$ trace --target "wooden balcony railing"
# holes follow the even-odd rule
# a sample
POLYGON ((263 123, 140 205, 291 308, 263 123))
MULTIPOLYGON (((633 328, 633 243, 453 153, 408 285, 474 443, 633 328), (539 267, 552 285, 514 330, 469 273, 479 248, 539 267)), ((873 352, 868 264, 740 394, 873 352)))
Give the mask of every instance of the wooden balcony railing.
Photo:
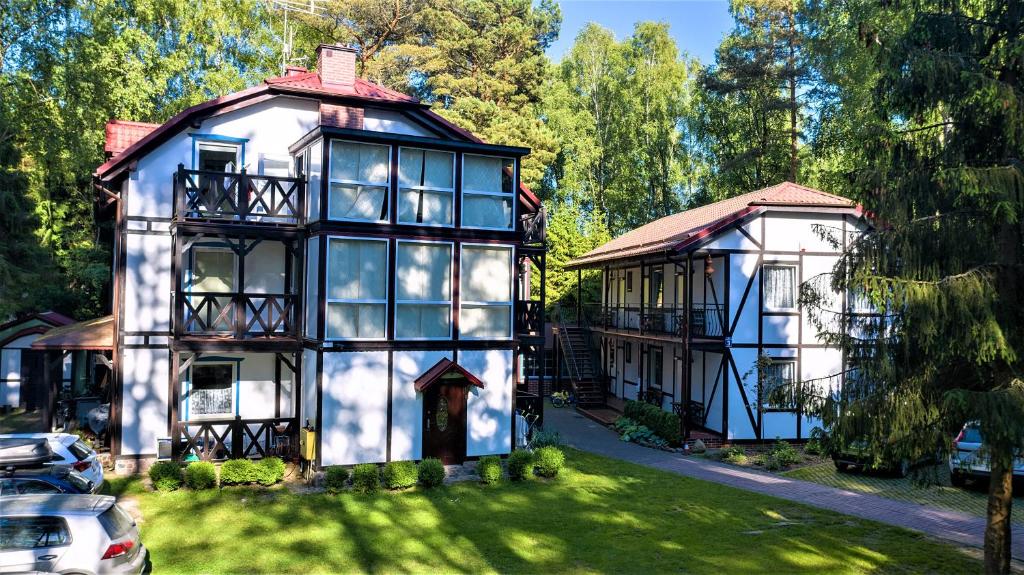
POLYGON ((537 244, 543 244, 546 237, 546 210, 542 206, 536 213, 524 214, 521 217, 520 224, 523 235, 523 243, 528 245, 537 244))
POLYGON ((185 169, 180 163, 174 178, 175 217, 180 220, 211 220, 221 222, 234 222, 255 223, 282 226, 294 226, 303 224, 305 193, 305 180, 301 178, 278 177, 248 174, 244 169, 237 173, 185 169))
POLYGON ((177 439, 172 442, 172 457, 177 460, 193 455, 204 461, 243 458, 254 458, 272 456, 289 457, 297 445, 297 433, 298 427, 296 418, 243 419, 237 416, 233 418, 206 418, 187 421, 176 421, 173 436, 177 439))
POLYGON ((688 324, 686 320, 686 307, 681 305, 638 306, 626 305, 608 305, 594 303, 584 305, 582 322, 590 326, 649 334, 666 335, 685 337, 687 328, 692 336, 698 338, 723 338, 724 310, 721 304, 693 303, 688 324))
POLYGON ((521 301, 516 301, 515 314, 515 325, 517 334, 533 335, 544 336, 544 309, 543 302, 539 301, 521 301))
POLYGON ((229 336, 240 339, 277 336, 292 337, 297 336, 297 308, 298 296, 293 294, 221 293, 199 292, 182 292, 178 305, 183 307, 181 324, 176 331, 176 336, 229 336))

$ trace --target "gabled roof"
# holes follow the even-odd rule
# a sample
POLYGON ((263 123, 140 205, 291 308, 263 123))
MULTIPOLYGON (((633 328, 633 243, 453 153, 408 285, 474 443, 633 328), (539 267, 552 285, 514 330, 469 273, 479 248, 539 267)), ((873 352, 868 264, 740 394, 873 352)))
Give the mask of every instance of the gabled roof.
POLYGON ((121 152, 140 140, 154 130, 160 127, 160 124, 119 120, 114 119, 109 121, 106 125, 105 130, 105 142, 104 151, 111 155, 115 155, 121 152))
POLYGON ((114 341, 114 323, 112 314, 93 319, 67 325, 50 330, 32 343, 32 349, 69 350, 100 350, 113 349, 114 341))
POLYGON ((585 267, 600 262, 632 258, 644 255, 671 250, 677 251, 682 250, 700 240, 714 235, 740 220, 755 212, 763 211, 770 206, 836 209, 852 209, 856 206, 851 200, 790 182, 783 183, 661 218, 626 233, 568 263, 567 268, 585 267))
POLYGON ((293 68, 293 72, 280 77, 269 78, 264 81, 266 85, 294 91, 305 91, 318 95, 331 95, 386 102, 397 102, 419 104, 419 99, 357 77, 352 85, 332 84, 323 84, 317 72, 313 71, 303 72, 299 69, 293 68))
POLYGON ((485 388, 484 383, 478 378, 461 366, 447 358, 443 358, 437 363, 414 381, 416 391, 421 392, 435 384, 443 380, 457 379, 466 381, 468 384, 476 386, 480 388, 485 388))

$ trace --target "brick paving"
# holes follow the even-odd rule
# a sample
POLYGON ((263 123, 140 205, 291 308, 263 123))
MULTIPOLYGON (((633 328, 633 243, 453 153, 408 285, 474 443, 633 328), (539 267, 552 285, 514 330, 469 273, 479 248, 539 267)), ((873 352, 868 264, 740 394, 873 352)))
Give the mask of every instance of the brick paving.
MULTIPOLYGON (((651 449, 621 441, 614 432, 568 409, 556 409, 548 405, 545 409, 545 428, 558 430, 567 445, 582 450, 686 476, 780 498, 916 531, 963 545, 982 547, 985 520, 969 514, 847 490, 728 465, 706 459, 651 449)), ((1024 560, 1024 528, 1014 525, 1012 536, 1012 555, 1017 560, 1024 560)))

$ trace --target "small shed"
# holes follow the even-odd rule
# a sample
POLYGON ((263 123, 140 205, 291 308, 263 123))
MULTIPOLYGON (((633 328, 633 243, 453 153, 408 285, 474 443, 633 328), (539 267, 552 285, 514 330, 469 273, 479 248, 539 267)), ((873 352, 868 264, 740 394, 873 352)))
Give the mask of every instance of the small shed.
MULTIPOLYGON (((48 398, 43 376, 45 368, 44 358, 45 352, 31 349, 32 344, 43 335, 55 328, 72 324, 73 319, 53 311, 48 311, 24 316, 0 325, 0 409, 22 409, 33 411, 45 408, 48 398)), ((71 378, 69 358, 62 370, 61 379, 71 378)))

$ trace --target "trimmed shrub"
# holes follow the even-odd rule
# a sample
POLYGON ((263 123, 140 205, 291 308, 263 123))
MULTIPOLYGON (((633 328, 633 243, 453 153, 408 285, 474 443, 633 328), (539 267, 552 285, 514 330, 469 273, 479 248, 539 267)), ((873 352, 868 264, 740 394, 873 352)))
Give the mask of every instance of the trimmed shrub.
POLYGON ((154 488, 160 491, 172 491, 181 487, 183 479, 182 476, 182 468, 178 463, 169 461, 162 461, 153 464, 149 469, 149 476, 153 484, 154 488))
POLYGON ((377 464, 366 463, 357 465, 353 468, 352 481, 354 490, 360 493, 369 494, 376 493, 380 488, 380 473, 377 464))
POLYGON ((532 470, 534 461, 533 453, 525 450, 515 450, 509 456, 507 461, 509 477, 514 481, 519 481, 527 478, 532 470))
POLYGON ((392 490, 409 488, 415 485, 418 479, 418 471, 415 463, 411 461, 394 461, 386 464, 382 473, 384 486, 392 490))
POLYGON ((210 489, 216 486, 216 468, 213 463, 200 461, 189 463, 184 471, 184 479, 185 483, 190 489, 197 490, 210 489))
POLYGON ((340 466, 332 466, 325 469, 324 480, 324 486, 329 493, 339 493, 344 489, 350 474, 347 468, 340 466))
POLYGON ((539 449, 535 451, 535 473, 542 477, 551 478, 556 477, 563 466, 565 459, 564 454, 558 447, 548 446, 539 449))
POLYGON ((257 472, 256 480, 259 484, 268 486, 273 485, 283 480, 285 472, 285 464, 280 458, 271 456, 263 458, 256 464, 257 472))
POLYGON ((486 456, 479 459, 477 467, 477 472, 481 479, 481 483, 490 484, 499 482, 502 474, 502 470, 500 458, 496 456, 486 456))
POLYGON ((418 467, 418 480, 421 485, 430 488, 442 485, 446 476, 446 472, 444 466, 440 460, 435 458, 426 458, 421 461, 418 467))
POLYGON ((681 423, 679 415, 663 410, 657 406, 648 403, 631 400, 626 400, 623 415, 648 428, 660 437, 672 444, 678 444, 681 440, 681 423))
POLYGON ((251 460, 242 458, 225 461, 221 466, 220 471, 220 482, 222 486, 229 485, 243 485, 258 482, 259 472, 256 465, 251 460))

